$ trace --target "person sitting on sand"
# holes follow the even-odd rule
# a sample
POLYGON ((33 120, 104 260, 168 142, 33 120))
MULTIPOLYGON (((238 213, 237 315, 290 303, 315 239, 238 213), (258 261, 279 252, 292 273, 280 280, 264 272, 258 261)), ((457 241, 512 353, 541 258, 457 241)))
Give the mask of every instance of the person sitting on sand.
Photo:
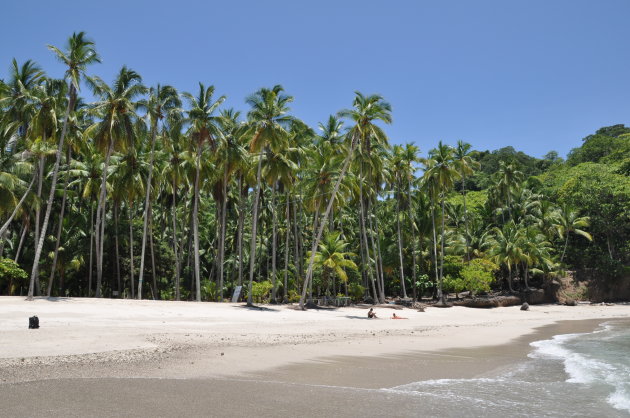
POLYGON ((391 319, 408 319, 408 318, 397 316, 394 312, 393 315, 391 319))
POLYGON ((371 307, 370 309, 367 316, 368 316, 368 319, 378 318, 377 317, 375 313, 371 307))

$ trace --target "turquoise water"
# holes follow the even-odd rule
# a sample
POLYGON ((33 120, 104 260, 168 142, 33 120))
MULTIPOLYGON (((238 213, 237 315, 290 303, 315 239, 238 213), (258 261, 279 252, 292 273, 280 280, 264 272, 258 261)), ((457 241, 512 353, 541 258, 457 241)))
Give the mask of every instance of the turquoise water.
POLYGON ((589 333, 557 335, 551 339, 533 342, 527 359, 511 368, 509 372, 487 378, 471 379, 445 379, 422 381, 387 389, 392 392, 423 399, 424 414, 439 416, 543 416, 558 417, 575 416, 630 417, 630 321, 613 321, 602 324, 596 331, 589 333))

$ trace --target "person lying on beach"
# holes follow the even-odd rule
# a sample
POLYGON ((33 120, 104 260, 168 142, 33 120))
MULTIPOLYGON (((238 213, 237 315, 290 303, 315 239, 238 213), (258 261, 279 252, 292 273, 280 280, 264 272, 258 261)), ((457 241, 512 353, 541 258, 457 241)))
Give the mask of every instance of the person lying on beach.
POLYGON ((391 318, 392 319, 408 319, 408 318, 397 316, 394 312, 391 318))
POLYGON ((376 313, 374 312, 372 308, 370 308, 370 309, 367 316, 368 316, 368 319, 372 319, 377 318, 376 313))

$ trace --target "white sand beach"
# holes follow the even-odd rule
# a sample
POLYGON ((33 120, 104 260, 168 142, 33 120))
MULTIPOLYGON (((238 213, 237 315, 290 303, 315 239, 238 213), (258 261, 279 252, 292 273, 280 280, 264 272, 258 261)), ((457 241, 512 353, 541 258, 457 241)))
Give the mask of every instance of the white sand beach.
POLYGON ((359 307, 299 311, 293 306, 263 306, 259 309, 247 308, 243 304, 175 302, 99 299, 55 299, 37 298, 30 303, 21 297, 0 297, 0 370, 4 370, 0 379, 6 382, 23 380, 15 366, 71 364, 106 364, 108 370, 127 371, 147 377, 196 378, 239 375, 332 356, 377 356, 505 344, 540 327, 562 321, 568 321, 630 317, 630 305, 580 305, 576 306, 544 305, 531 306, 530 311, 520 311, 519 306, 493 309, 475 309, 460 307, 445 309, 429 307, 423 313, 412 309, 394 310, 386 308, 376 308, 379 319, 366 319, 367 309, 359 307), (126 365, 152 359, 160 361, 160 367, 143 367, 135 369, 125 366, 119 370, 115 365, 126 365), (28 329, 28 316, 39 316, 40 328, 35 330, 28 329), (390 319, 393 312, 409 319, 401 320, 390 319))

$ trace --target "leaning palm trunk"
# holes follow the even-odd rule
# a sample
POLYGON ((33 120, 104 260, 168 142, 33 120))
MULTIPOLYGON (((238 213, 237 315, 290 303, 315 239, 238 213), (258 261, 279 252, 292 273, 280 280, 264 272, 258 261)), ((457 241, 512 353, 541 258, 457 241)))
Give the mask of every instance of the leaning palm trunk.
POLYGON ((0 229, 0 237, 4 237, 5 232, 7 231, 11 223, 15 217, 20 208, 30 192, 35 182, 36 176, 33 177, 29 186, 23 195, 11 214, 7 220, 0 229))
POLYGON ((142 293, 144 270, 145 254, 147 233, 150 209, 149 208, 151 203, 150 198, 152 183, 152 177, 157 131, 157 123, 154 123, 152 128, 151 147, 149 165, 149 169, 147 177, 145 198, 144 213, 143 231, 141 249, 140 268, 139 272, 138 293, 138 300, 142 299, 142 293))
POLYGON ((333 206, 337 194, 342 181, 343 181, 345 174, 352 159, 357 142, 357 136, 354 134, 348 156, 346 158, 341 172, 335 184, 332 194, 325 211, 316 236, 313 242, 305 279, 299 305, 301 309, 304 309, 304 303, 306 296, 306 292, 308 285, 312 279, 313 269, 316 251, 329 215, 333 206))
POLYGON ((403 256, 402 249, 403 247, 401 230, 400 225, 400 189, 397 199, 397 224, 398 244, 400 267, 400 273, 401 287, 403 298, 407 299, 407 296, 404 278, 403 256))
MULTIPOLYGON (((28 224, 25 224, 22 230, 21 236, 15 256, 14 261, 16 263, 18 262, 25 239, 26 236, 28 231, 28 224)), ((2 236, 1 233, 0 236, 2 236)), ((0 254, 1 256, 1 251, 0 254)))
POLYGON ((258 216, 258 208, 260 195, 261 183, 262 154, 259 158, 257 170, 257 182, 256 191, 254 199, 252 226, 252 233, 250 247, 250 268, 248 290, 248 295, 247 306, 253 306, 253 296, 252 294, 254 271, 256 255, 256 236, 258 216))
POLYGON ((56 159, 55 161, 46 211, 44 218, 38 243, 36 249, 30 281, 27 300, 32 300, 34 290, 35 280, 39 273, 39 263, 50 216, 51 214, 60 163, 62 156, 64 142, 67 130, 67 126, 70 110, 74 107, 75 97, 75 92, 74 85, 71 84, 69 94, 70 97, 67 108, 65 113, 63 126, 56 154, 56 159))
POLYGON ((566 235, 565 243, 564 247, 563 252, 561 256, 560 263, 562 263, 565 256, 568 244, 569 238, 569 233, 567 230, 566 235))
POLYGON ((200 266, 199 247, 198 224, 199 196, 200 174, 201 144, 198 144, 197 149, 196 174, 194 188, 194 196, 193 215, 192 219, 193 227, 194 253, 194 269, 196 293, 196 301, 201 302, 200 275, 200 266))
POLYGON ((101 186, 100 190, 96 216, 96 251, 97 273, 97 279, 95 297, 100 298, 101 296, 101 291, 103 268, 104 229, 105 219, 106 193, 107 174, 112 153, 113 153, 113 140, 110 138, 109 146, 106 155, 101 181, 101 186))

